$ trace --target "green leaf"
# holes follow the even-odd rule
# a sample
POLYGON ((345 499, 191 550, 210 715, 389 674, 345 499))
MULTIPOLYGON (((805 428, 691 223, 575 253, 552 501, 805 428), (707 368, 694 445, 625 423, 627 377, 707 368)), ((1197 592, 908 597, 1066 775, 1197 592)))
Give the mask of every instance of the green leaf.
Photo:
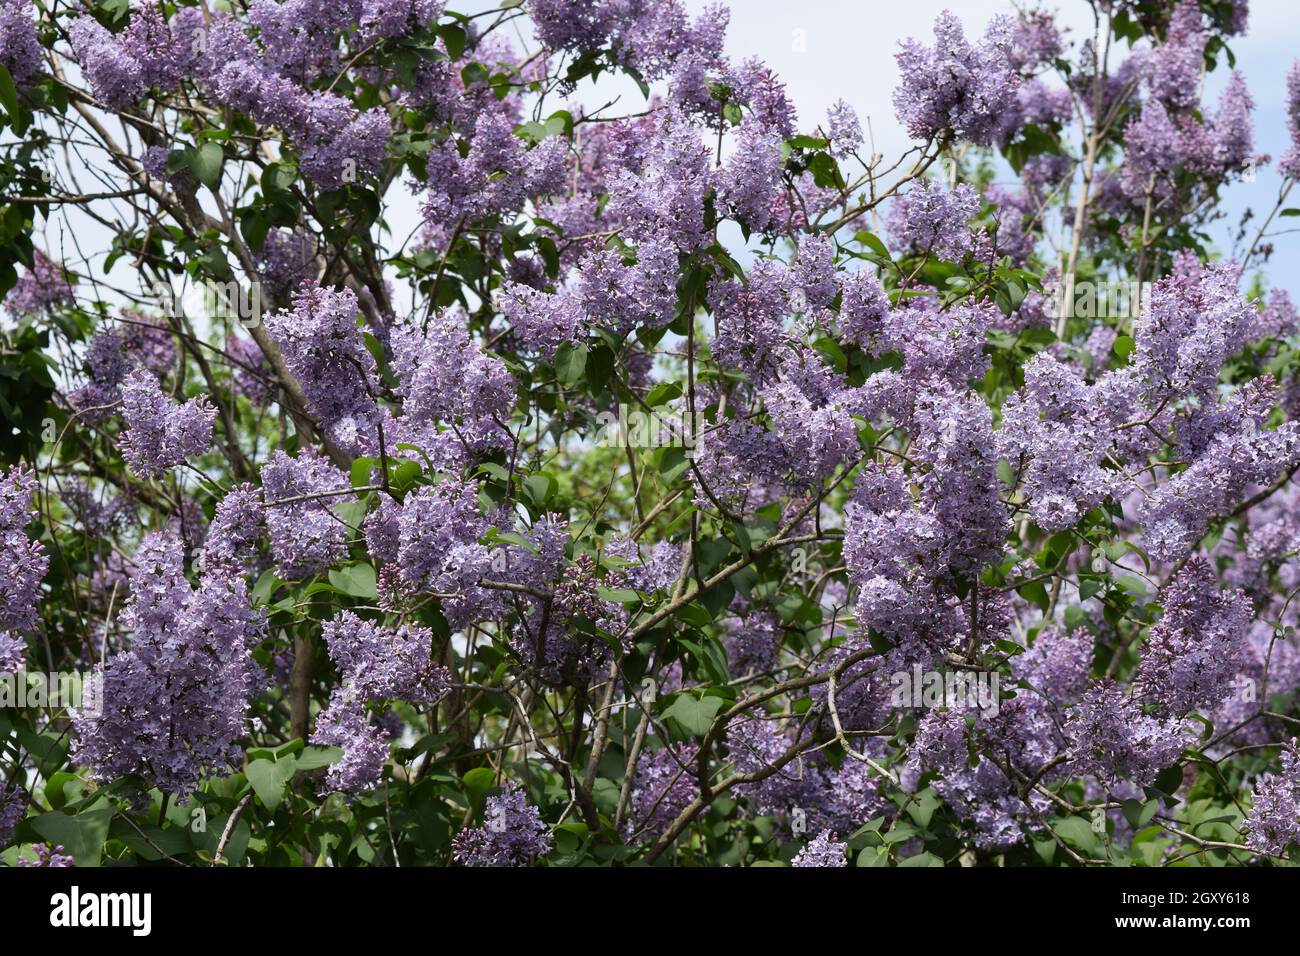
POLYGON ((114 811, 110 808, 102 808, 71 816, 59 811, 44 814, 32 821, 32 828, 51 844, 61 844, 72 855, 79 866, 99 866, 114 811))
POLYGON ((464 29, 454 25, 444 25, 438 29, 437 33, 443 40, 449 56, 453 61, 460 60, 464 53, 467 38, 464 29))
POLYGON ((311 745, 304 748, 296 758, 296 772, 308 771, 320 769, 331 765, 341 759, 343 752, 339 747, 327 747, 311 745))
POLYGON ((191 156, 191 170, 199 182, 211 189, 215 190, 220 180, 221 171, 224 158, 224 154, 220 145, 210 142, 202 145, 191 156))
POLYGON ((645 401, 647 405, 653 408, 667 403, 683 395, 682 387, 676 382, 663 382, 656 385, 647 395, 645 401))
POLYGON ((899 867, 944 867, 943 859, 927 851, 904 859, 899 863, 899 867))
POLYGON ((1142 801, 1135 799, 1128 799, 1123 801, 1122 810, 1126 819, 1134 830, 1141 829, 1155 814, 1159 808, 1159 801, 1142 801))
POLYGON ((276 761, 261 759, 250 762, 245 769, 245 775, 261 803, 268 809, 274 812, 282 801, 288 782, 292 779, 297 767, 296 757, 276 761))
POLYGON ((719 710, 724 706, 725 701, 717 697, 707 697, 697 698, 688 692, 677 696, 663 712, 665 718, 671 719, 683 730, 692 736, 701 737, 707 732, 719 710))
POLYGON ((1097 836, 1093 831, 1088 821, 1081 817, 1072 816, 1059 819, 1052 822, 1052 829, 1066 842, 1087 853, 1094 851, 1098 847, 1097 836))
POLYGON ((358 562, 338 569, 330 569, 329 574, 330 584, 343 593, 354 597, 373 600, 378 598, 376 575, 373 566, 364 562, 358 562))
POLYGON ((566 388, 572 388, 581 380, 585 370, 588 354, 585 344, 564 343, 557 350, 555 360, 555 366, 559 383, 566 388))
POLYGON ((22 123, 22 115, 17 96, 16 88, 10 73, 4 65, 0 63, 0 103, 5 109, 16 132, 21 135, 24 131, 25 123, 22 123))

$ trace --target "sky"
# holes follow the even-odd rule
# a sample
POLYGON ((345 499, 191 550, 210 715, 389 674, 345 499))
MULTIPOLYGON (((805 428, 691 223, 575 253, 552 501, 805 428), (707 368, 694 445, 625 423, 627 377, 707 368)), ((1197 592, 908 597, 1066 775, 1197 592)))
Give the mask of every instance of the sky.
MULTIPOLYGON (((962 19, 968 36, 978 36, 991 16, 1015 12, 1011 0, 732 0, 727 51, 735 62, 757 55, 782 77, 799 113, 800 129, 811 130, 824 120, 826 108, 841 98, 854 107, 888 165, 912 145, 895 116, 890 96, 900 79, 894 56, 900 41, 909 36, 931 44, 933 19, 947 7, 962 19)), ((1256 149, 1278 158, 1286 150, 1289 139, 1285 121, 1285 75, 1300 48, 1294 0, 1252 0, 1249 31, 1231 44, 1256 102, 1256 149)), ((1262 216, 1273 206, 1281 179, 1271 166, 1265 166, 1251 182, 1237 182, 1226 190, 1224 205, 1228 215, 1210 230, 1219 253, 1231 254, 1231 235, 1244 210, 1251 207, 1262 216)), ((107 249, 110 238, 103 226, 82 216, 75 222, 57 217, 42 230, 37 244, 53 249, 66 248, 74 235, 84 251, 107 249)), ((1300 235, 1292 233, 1274 239, 1277 250, 1266 269, 1270 285, 1280 285, 1300 297, 1300 235)), ((590 106, 601 104, 611 94, 623 96, 612 113, 639 111, 644 100, 631 82, 605 75, 598 89, 580 88, 576 98, 590 106)), ((405 184, 394 184, 386 214, 397 244, 418 224, 419 203, 411 202, 405 184)), ((1047 8, 1059 11, 1059 20, 1076 42, 1092 32, 1091 13, 1085 0, 1048 1, 1047 8)), ((1204 100, 1213 104, 1227 78, 1222 68, 1209 78, 1204 100)), ((499 6, 497 0, 453 0, 453 5, 467 11, 499 6)), ((692 14, 703 10, 713 0, 684 0, 692 14)), ((114 279, 129 282, 115 270, 114 279)), ((1300 190, 1291 203, 1300 205, 1300 190)), ((73 218, 75 209, 62 211, 73 218)))
MULTIPOLYGON (((823 122, 827 108, 841 98, 856 109, 866 129, 868 117, 878 151, 888 159, 900 155, 911 143, 895 117, 891 97, 900 77, 894 57, 900 41, 910 36, 930 45, 935 16, 949 8, 962 20, 967 36, 978 36, 993 15, 1015 13, 1009 0, 733 0, 727 46, 733 60, 757 55, 782 77, 799 112, 801 129, 823 122)), ((1256 151, 1270 153, 1276 163, 1290 142, 1285 120, 1285 77, 1291 62, 1300 55, 1300 10, 1294 0, 1252 0, 1247 35, 1229 43, 1256 103, 1256 151)), ((1272 167, 1263 167, 1252 182, 1236 182, 1223 194, 1227 217, 1210 230, 1219 253, 1231 254, 1231 234, 1244 211, 1252 207, 1261 218, 1275 203, 1281 180, 1272 167)), ((1266 271, 1271 283, 1300 294, 1300 233, 1277 237, 1276 252, 1266 271)), ((1092 13, 1084 0, 1045 4, 1077 44, 1092 33, 1092 13)), ((1229 73, 1223 64, 1208 78, 1204 102, 1215 103, 1229 73)), ((685 0, 692 13, 703 10, 712 0, 685 0)), ((1290 205, 1300 206, 1300 195, 1292 194, 1290 205)))

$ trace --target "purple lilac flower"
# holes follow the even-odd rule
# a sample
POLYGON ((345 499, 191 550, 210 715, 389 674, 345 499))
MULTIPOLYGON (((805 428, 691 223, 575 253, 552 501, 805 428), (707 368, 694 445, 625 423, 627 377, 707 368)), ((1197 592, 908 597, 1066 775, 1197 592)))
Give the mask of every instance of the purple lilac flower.
POLYGON ((318 745, 339 747, 343 752, 340 759, 331 764, 326 774, 325 783, 328 790, 354 794, 373 789, 379 784, 390 747, 382 731, 370 718, 359 695, 345 684, 336 688, 326 709, 318 715, 311 742, 318 745))
POLYGON ((680 251, 690 253, 707 246, 711 239, 703 220, 704 200, 711 180, 709 150, 700 138, 699 131, 680 114, 668 110, 648 152, 644 168, 636 175, 624 169, 611 185, 608 214, 626 223, 629 237, 634 240, 667 236, 680 251))
POLYGON ((122 454, 133 472, 141 477, 157 478, 169 469, 183 464, 187 458, 204 454, 210 448, 216 409, 202 396, 178 404, 168 398, 151 372, 137 368, 127 376, 122 387, 122 413, 126 426, 119 443, 122 454))
POLYGON ((1246 86, 1245 79, 1239 71, 1233 71, 1221 96, 1212 123, 1215 163, 1224 173, 1245 171, 1254 159, 1254 129, 1251 115, 1255 104, 1246 86))
POLYGON ((244 574, 251 570, 258 554, 258 545, 261 539, 265 511, 258 490, 249 483, 233 486, 216 508, 211 525, 208 530, 203 557, 204 570, 209 573, 244 574))
POLYGON ((419 706, 433 706, 449 692, 452 678, 447 669, 431 659, 435 636, 429 629, 411 625, 396 627, 381 626, 344 610, 338 617, 323 626, 322 633, 332 658, 350 689, 360 699, 372 702, 398 698, 419 706))
POLYGON ((1148 63, 1146 79, 1150 94, 1171 110, 1188 110, 1196 106, 1207 38, 1199 5, 1195 0, 1182 0, 1174 8, 1165 40, 1148 63))
POLYGON ((553 845, 553 838, 536 807, 528 803, 526 792, 509 782, 502 794, 488 797, 485 804, 483 827, 462 829, 453 839, 453 858, 462 865, 487 867, 530 866, 549 853, 553 845))
POLYGON ((60 844, 52 846, 47 844, 34 845, 35 859, 19 857, 16 866, 27 868, 70 868, 75 866, 75 861, 73 857, 66 854, 65 847, 60 844))
POLYGON ((827 132, 832 154, 840 158, 849 156, 856 152, 863 145, 863 135, 859 119, 853 108, 841 99, 831 106, 828 111, 827 132))
POLYGON ((946 564, 957 574, 974 575, 983 564, 999 555, 1010 523, 1000 499, 996 474, 997 453, 991 412, 981 399, 969 393, 957 393, 940 387, 919 397, 916 404, 915 447, 918 458, 932 467, 920 480, 922 502, 938 520, 944 535, 943 556, 946 564))
POLYGON ((771 223, 773 201, 782 188, 781 171, 781 154, 782 140, 779 132, 760 124, 751 117, 746 117, 738 130, 736 148, 713 177, 721 212, 752 231, 765 231, 771 223))
POLYGON ((1249 816, 1242 826, 1246 844, 1257 853, 1283 856, 1289 847, 1300 842, 1300 750, 1294 737, 1283 748, 1280 774, 1265 773, 1256 782, 1249 816))
POLYGON ((405 440, 418 445, 437 460, 463 461, 509 445, 508 427, 516 395, 515 380, 500 359, 484 351, 470 340, 463 311, 445 310, 438 313, 423 332, 418 324, 400 325, 392 331, 393 351, 392 367, 398 379, 398 393, 402 400, 402 415, 397 424, 405 440), (450 449, 445 456, 437 451, 445 445, 450 449))
MULTIPOLYGON (((798 383, 788 378, 762 388, 761 395, 772 422, 774 436, 786 452, 786 460, 793 473, 795 482, 802 487, 815 487, 832 474, 836 468, 859 455, 856 427, 851 419, 852 407, 839 395, 826 398, 807 394, 798 383)), ((844 397, 850 399, 856 394, 846 390, 844 397)))
POLYGON ((316 258, 316 241, 306 233, 284 229, 276 229, 269 231, 257 256, 256 263, 267 293, 275 299, 288 299, 304 281, 315 279, 316 258))
POLYGON ((696 776, 696 748, 692 745, 680 743, 668 745, 650 754, 643 754, 634 773, 628 818, 624 825, 626 840, 639 842, 658 838, 699 794, 699 785, 696 776))
POLYGON ((1267 375, 1235 391, 1216 414, 1190 419, 1196 427, 1184 449, 1190 464, 1145 498, 1139 515, 1152 553, 1163 559, 1176 559, 1193 547, 1206 530, 1211 520, 1227 514, 1252 485, 1270 483, 1300 459, 1300 422, 1287 422, 1275 431, 1264 427, 1277 394, 1267 375))
POLYGON ((16 85, 21 88, 40 70, 41 50, 36 32, 34 10, 31 0, 0 0, 0 61, 8 70, 16 85))
MULTIPOLYGON (((620 635, 625 629, 627 614, 621 604, 601 598, 597 589, 626 587, 629 582, 620 573, 612 572, 602 579, 590 554, 579 554, 564 571, 560 581, 555 587, 548 615, 535 601, 528 618, 516 626, 514 645, 524 663, 535 670, 544 681, 553 686, 585 686, 602 676, 608 669, 612 648, 598 634, 620 635)), ((631 646, 623 644, 623 652, 631 646)))
POLYGON ((507 283, 503 289, 501 310, 511 325, 512 335, 525 350, 539 352, 545 359, 552 359, 560 345, 578 340, 581 329, 582 314, 580 298, 569 290, 550 294, 518 283, 507 283))
POLYGON ((171 330, 159 322, 133 309, 123 309, 122 320, 119 324, 123 351, 131 361, 160 377, 168 373, 175 365, 177 353, 171 330))
POLYGON ((579 264, 577 284, 574 293, 584 322, 594 328, 607 328, 622 336, 640 327, 663 328, 674 319, 677 301, 676 288, 679 275, 678 251, 664 235, 645 235, 636 249, 636 262, 627 265, 613 250, 601 249, 588 254, 579 264))
POLYGON ((899 118, 915 140, 932 140, 947 131, 979 145, 988 145, 1006 103, 1013 99, 1019 79, 1012 67, 1012 21, 997 16, 987 27, 984 38, 973 47, 966 38, 958 19, 946 10, 935 19, 935 44, 932 50, 911 39, 901 43, 902 50, 896 55, 903 82, 894 90, 894 104, 899 118))
POLYGON ((918 769, 943 773, 954 772, 964 767, 969 759, 966 719, 959 711, 931 709, 918 721, 916 732, 909 755, 909 762, 918 769))
POLYGON ((980 198, 974 187, 963 183, 949 190, 928 180, 923 180, 892 201, 888 221, 888 231, 891 242, 898 248, 916 254, 934 255, 942 259, 960 262, 975 250, 974 236, 969 222, 980 211, 980 198))
POLYGON ((1142 311, 1134 322, 1135 351, 1133 364, 1147 379, 1157 400, 1173 393, 1212 396, 1224 361, 1241 349, 1254 324, 1255 311, 1239 292, 1240 268, 1233 262, 1202 267, 1192 252, 1177 255, 1172 273, 1153 284, 1149 308, 1142 311))
POLYGON ((733 632, 724 642, 730 671, 737 676, 752 673, 762 673, 774 668, 778 663, 784 632, 776 615, 769 612, 758 612, 746 615, 735 624, 733 632))
POLYGON ((889 312, 889 298, 878 278, 870 271, 859 269, 844 276, 842 283, 842 294, 839 315, 840 330, 848 340, 858 345, 870 354, 876 354, 889 312))
POLYGON ((330 510, 331 505, 342 499, 327 495, 349 487, 348 477, 323 458, 307 453, 294 458, 277 450, 261 470, 266 512, 266 522, 270 537, 272 554, 282 575, 292 579, 321 573, 346 555, 346 527, 330 510))
POLYGON ((711 284, 708 295, 708 303, 716 318, 717 332, 711 343, 712 355, 719 365, 744 371, 756 385, 768 379, 777 366, 780 350, 788 338, 781 324, 789 311, 791 279, 788 271, 780 262, 761 260, 754 264, 745 283, 732 279, 711 284))
POLYGON ((110 416, 111 410, 121 399, 121 384, 132 366, 125 353, 122 335, 118 330, 101 325, 92 336, 84 354, 84 361, 89 380, 68 394, 69 404, 78 412, 81 420, 96 424, 110 416))
MULTIPOLYGON (((4 558, 0 563, 0 633, 30 629, 36 621, 36 606, 41 581, 48 567, 48 558, 43 545, 27 537, 24 528, 36 515, 32 502, 37 486, 34 472, 20 466, 11 469, 0 478, 0 544, 3 548, 4 558)), ((7 641, 9 647, 6 656, 21 655, 22 644, 10 636, 7 641)))
POLYGON ((848 867, 846 853, 848 849, 847 843, 836 840, 833 832, 827 830, 822 832, 801 849, 791 863, 791 867, 848 867))
MULTIPOLYGON (((7 845, 18 823, 24 816, 27 804, 25 791, 20 786, 0 783, 0 846, 7 845)), ((5 673, 4 668, 0 666, 0 673, 5 673)))
POLYGON ((10 315, 16 318, 32 316, 45 311, 76 305, 72 286, 65 275, 64 270, 39 250, 35 250, 33 256, 33 267, 23 274, 5 299, 5 306, 10 315))
POLYGON ((1101 402, 1102 386, 1088 386, 1073 369, 1042 352, 1025 365, 1025 386, 1007 400, 1003 410, 1003 425, 1000 437, 1002 455, 1020 471, 1023 487, 1030 500, 1030 513, 1037 525, 1050 533, 1075 525, 1087 512, 1121 490, 1120 475, 1105 466, 1112 428, 1122 423, 1114 419, 1132 414, 1131 409, 1116 409, 1101 402))
POLYGON ((270 401, 273 387, 273 371, 264 354, 253 340, 232 334, 226 339, 225 354, 228 358, 232 377, 237 386, 254 406, 263 407, 270 401))
POLYGON ((22 670, 24 666, 26 650, 26 641, 22 636, 14 634, 8 631, 0 631, 0 675, 13 674, 22 670))
POLYGON ((1162 721, 1144 714, 1135 700, 1108 679, 1094 684, 1070 710, 1063 731, 1066 738, 1073 773, 1094 775, 1104 780, 1127 779, 1141 786, 1149 785, 1161 771, 1173 764, 1192 737, 1189 728, 1179 719, 1162 721))
POLYGON ((375 397, 378 391, 377 369, 374 357, 366 347, 357 322, 358 299, 352 290, 302 287, 293 297, 293 308, 271 314, 266 320, 267 330, 280 346, 286 365, 302 385, 309 413, 341 445, 353 447, 370 444, 381 420, 375 397))
POLYGON ((1291 140, 1287 151, 1279 162, 1279 170, 1283 175, 1292 179, 1300 179, 1300 60, 1295 60, 1288 71, 1286 85, 1287 125, 1291 140))
POLYGON ((1182 715, 1194 710, 1207 710, 1222 702, 1232 689, 1232 682, 1243 666, 1246 635, 1254 612, 1251 603, 1241 590, 1221 591, 1213 568, 1205 558, 1193 556, 1162 593, 1163 616, 1151 629, 1143 651, 1135 685, 1164 712, 1182 715))
POLYGON ((1051 14, 1041 11, 1027 11, 1014 24, 1012 42, 1008 45, 1013 64, 1017 70, 1031 71, 1050 63, 1062 54, 1064 47, 1063 40, 1051 14))
POLYGON ((1094 639, 1084 627, 1069 633, 1056 625, 1049 625, 1040 632, 1028 650, 1012 659, 1012 670, 1017 679, 1025 681, 1046 700, 1058 707, 1063 707, 1075 701, 1084 691, 1091 673, 1094 639))
POLYGON ((73 51, 95 94, 111 108, 122 109, 138 99, 145 89, 142 64, 132 56, 126 53, 110 32, 89 15, 76 17, 67 30, 73 51))
POLYGON ((102 781, 133 773, 166 792, 184 796, 194 790, 204 773, 219 772, 243 756, 236 742, 245 734, 245 713, 253 680, 251 649, 264 637, 265 623, 262 613, 252 608, 242 579, 204 578, 195 590, 183 576, 183 543, 170 533, 150 533, 142 541, 131 577, 131 596, 122 617, 131 634, 129 649, 112 653, 103 664, 103 716, 81 715, 75 720, 73 759, 102 781))

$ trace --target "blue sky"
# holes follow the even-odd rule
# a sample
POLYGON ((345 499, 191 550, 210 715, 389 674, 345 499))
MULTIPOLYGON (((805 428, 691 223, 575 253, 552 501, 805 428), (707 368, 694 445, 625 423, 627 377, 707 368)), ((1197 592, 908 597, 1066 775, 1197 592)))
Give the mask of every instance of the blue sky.
MULTIPOLYGON (((931 43, 933 18, 950 8, 962 19, 968 35, 979 35, 992 15, 1015 12, 1010 0, 907 0, 903 3, 868 0, 739 0, 730 4, 732 13, 727 52, 735 59, 758 55, 782 76, 799 111, 801 128, 810 128, 824 119, 825 109, 841 97, 855 108, 865 124, 869 116, 877 150, 887 157, 898 156, 910 143, 895 117, 890 95, 900 79, 894 57, 899 41, 909 36, 931 43)), ((1293 59, 1300 55, 1298 16, 1294 0, 1252 0, 1249 31, 1230 44, 1256 103, 1256 150, 1280 158, 1290 140, 1285 123, 1285 75, 1293 59)), ((1249 206, 1261 217, 1274 205, 1281 179, 1271 166, 1259 171, 1254 182, 1235 183, 1224 195, 1227 217, 1211 230, 1220 251, 1227 254, 1236 223, 1249 206)), ((1276 252, 1266 271, 1271 283, 1300 294, 1300 233, 1277 237, 1276 252)), ((1091 10, 1083 0, 1045 5, 1059 13, 1059 21, 1077 42, 1092 32, 1091 10)), ((1228 74, 1223 65, 1207 82, 1205 101, 1215 103, 1228 74)), ((687 0, 687 6, 695 12, 708 5, 707 0, 687 0)), ((1295 192, 1289 204, 1300 205, 1300 192, 1295 192)))

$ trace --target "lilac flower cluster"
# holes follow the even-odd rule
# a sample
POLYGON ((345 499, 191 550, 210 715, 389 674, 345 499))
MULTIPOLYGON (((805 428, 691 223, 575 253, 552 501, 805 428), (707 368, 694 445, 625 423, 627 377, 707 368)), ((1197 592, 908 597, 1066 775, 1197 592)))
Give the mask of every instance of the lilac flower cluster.
POLYGON ((183 546, 177 535, 151 532, 141 543, 130 579, 131 595, 122 617, 131 634, 129 648, 114 652, 100 665, 103 678, 103 716, 83 715, 76 719, 73 759, 102 781, 133 774, 168 793, 184 795, 194 791, 204 773, 219 772, 242 757, 236 742, 245 734, 246 711, 253 680, 252 648, 264 637, 265 623, 261 612, 251 607, 243 580, 208 576, 194 589, 184 576, 183 546))
POLYGON ((378 785, 387 751, 381 728, 370 721, 364 706, 398 698, 420 707, 436 705, 450 690, 451 674, 432 659, 433 635, 429 629, 410 625, 395 627, 380 626, 345 610, 339 617, 325 624, 321 632, 344 681, 333 689, 329 705, 318 718, 314 742, 343 748, 343 757, 327 771, 326 785, 349 794, 371 789, 378 785))
MULTIPOLYGON (((329 496, 349 487, 347 477, 322 457, 304 452, 295 458, 277 450, 261 470, 267 528, 270 536, 271 550, 280 574, 289 579, 322 573, 346 554, 346 527, 329 509, 336 500, 329 496)), ((226 548, 219 545, 218 555, 226 548)))
POLYGON ((74 857, 67 854, 63 845, 38 844, 33 847, 35 858, 19 857, 16 864, 18 867, 29 868, 70 868, 76 865, 74 857))
POLYGON ((961 24, 951 12, 945 11, 936 19, 934 27, 935 43, 931 49, 909 38, 896 56, 902 79, 893 96, 897 116, 915 140, 932 140, 947 132, 982 146, 990 142, 1005 104, 1013 100, 1020 80, 1012 66, 1013 24, 1002 16, 991 21, 982 40, 973 46, 964 35, 961 24))
POLYGON ((508 425, 516 395, 515 381, 501 360, 479 349, 469 338, 463 313, 451 310, 437 314, 424 332, 415 324, 399 326, 393 330, 393 369, 398 379, 403 414, 396 425, 404 440, 419 446, 435 461, 460 462, 479 456, 493 449, 507 447, 509 437, 508 425))
POLYGON ((530 866, 549 853, 553 845, 553 838, 535 806, 528 803, 526 793, 511 782, 501 794, 488 797, 485 803, 483 827, 462 829, 453 840, 453 858, 462 865, 486 867, 530 866))
POLYGON ((429 155, 428 191, 423 210, 424 221, 435 227, 460 224, 517 211, 528 198, 548 196, 564 191, 564 167, 566 148, 562 140, 549 139, 529 150, 514 132, 510 120, 499 112, 479 116, 467 153, 463 158, 453 141, 445 143, 429 155))
POLYGON ((265 513, 259 492, 250 483, 233 486, 217 507, 207 534, 203 556, 203 567, 207 573, 244 574, 251 570, 257 557, 257 548, 261 539, 265 513))
MULTIPOLYGON (((0 846, 6 845, 26 811, 27 802, 25 793, 20 786, 5 784, 0 784, 0 846)), ((0 666, 0 673, 5 673, 4 668, 0 666)))
POLYGON ((21 88, 40 70, 41 50, 37 36, 32 0, 0 0, 0 61, 8 70, 15 84, 21 88))
POLYGON ((1073 369, 1042 352, 1026 364, 1024 388, 1010 397, 1003 407, 1003 426, 999 435, 1002 455, 1019 471, 1030 505, 1030 514, 1039 527, 1052 532, 1075 525, 1084 514, 1121 490, 1121 476, 1105 466, 1110 444, 1110 430, 1123 423, 1114 418, 1130 413, 1128 409, 1117 409, 1101 400, 1105 387, 1087 385, 1073 369))
POLYGON ((719 60, 728 12, 719 6, 706 9, 693 24, 688 20, 681 0, 652 0, 631 4, 615 0, 534 0, 528 6, 539 38, 551 50, 566 50, 579 54, 592 54, 607 47, 617 61, 651 79, 662 77, 679 58, 691 51, 711 62, 719 60))
POLYGON ((288 299, 306 280, 313 280, 316 261, 316 245, 312 237, 300 232, 283 229, 275 229, 268 232, 256 259, 257 268, 267 293, 277 299, 288 299))
POLYGON ((834 832, 822 831, 799 851, 791 863, 791 867, 848 867, 846 853, 848 849, 847 843, 836 841, 834 832))
POLYGON ((1160 772, 1172 764, 1192 738, 1190 728, 1178 718, 1172 718, 1162 721, 1143 713, 1136 700, 1109 679, 1093 685, 1070 711, 1063 732, 1068 742, 1068 754, 1073 772, 1082 775, 1094 775, 1104 780, 1127 779, 1141 786, 1149 785, 1160 772))
POLYGON ((969 184, 959 184, 951 191, 928 180, 923 180, 892 201, 888 222, 889 237, 897 248, 914 254, 933 255, 941 259, 959 262, 975 251, 975 237, 969 223, 978 213, 981 205, 978 193, 969 184))
POLYGON ((75 298, 72 286, 62 267, 53 262, 39 250, 34 250, 32 268, 23 274, 5 299, 5 306, 10 315, 19 318, 37 315, 46 311, 75 306, 75 298))
POLYGON ((112 407, 121 400, 121 385, 130 368, 121 334, 115 329, 101 326, 93 335, 85 351, 84 360, 89 380, 68 395, 69 402, 84 421, 91 423, 102 421, 110 415, 112 407))
POLYGON ((141 477, 156 478, 168 470, 184 463, 186 459, 204 454, 210 446, 217 409, 201 396, 179 404, 166 397, 155 375, 143 369, 136 369, 127 376, 122 386, 122 414, 127 426, 119 441, 119 448, 132 471, 141 477))
POLYGON ((1230 691, 1232 682, 1244 664, 1245 639, 1254 611, 1243 591, 1220 591, 1214 569, 1206 559, 1194 555, 1167 586, 1162 596, 1164 613, 1148 634, 1135 684, 1163 712, 1183 715, 1193 710, 1208 710, 1220 703, 1230 691))
POLYGON ((377 432, 381 419, 375 397, 379 389, 375 359, 366 347, 357 323, 358 301, 353 290, 303 287, 293 297, 293 307, 267 316, 265 326, 282 351, 287 366, 302 385, 309 412, 340 446, 361 452, 377 445, 377 432))
POLYGON ((697 749, 690 744, 670 744, 650 754, 643 754, 635 770, 631 791, 628 817, 624 824, 625 837, 629 840, 654 839, 666 831, 672 823, 699 795, 699 783, 697 777, 697 749))
POLYGON ((1300 751, 1294 738, 1283 748, 1280 773, 1264 773, 1256 783, 1250 813, 1242 828, 1246 836, 1246 844, 1257 853, 1283 856, 1289 847, 1300 842, 1300 751))
POLYGON ((4 669, 14 663, 15 656, 20 664, 23 642, 7 632, 27 630, 34 625, 40 584, 48 567, 49 559, 43 545, 29 538, 23 529, 34 519, 33 496, 37 486, 35 475, 31 470, 18 466, 7 471, 0 479, 0 543, 5 556, 0 564, 0 637, 8 646, 4 655, 4 669))
POLYGON ((1291 140, 1288 148, 1278 165, 1279 171, 1285 176, 1291 179, 1300 179, 1300 60, 1296 60, 1288 71, 1286 85, 1287 125, 1291 140))

